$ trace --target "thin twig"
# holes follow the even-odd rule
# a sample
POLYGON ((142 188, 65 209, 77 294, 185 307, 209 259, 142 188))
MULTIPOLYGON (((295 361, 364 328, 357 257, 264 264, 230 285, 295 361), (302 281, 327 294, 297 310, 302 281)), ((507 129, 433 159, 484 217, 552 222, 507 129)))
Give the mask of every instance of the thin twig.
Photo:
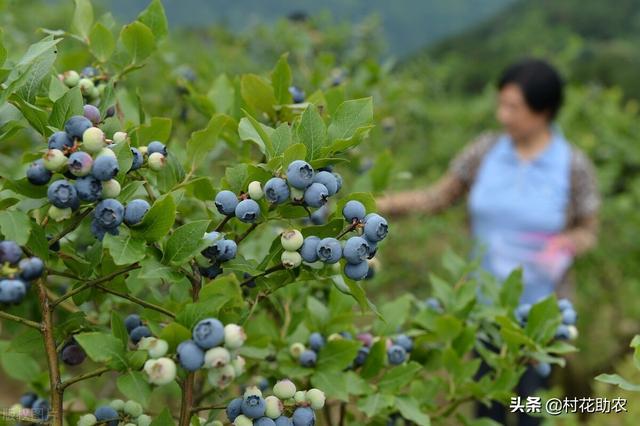
POLYGON ((269 274, 280 270, 284 270, 285 268, 284 264, 280 263, 280 264, 274 266, 257 275, 253 276, 252 276, 248 278, 240 284, 241 287, 244 286, 248 285, 249 283, 257 278, 268 275, 269 274))
POLYGON ((340 233, 336 238, 337 239, 339 239, 348 233, 356 229, 359 223, 360 222, 356 220, 358 219, 354 219, 353 223, 347 228, 340 233))
POLYGON ((97 377, 111 370, 107 367, 103 367, 96 370, 76 376, 68 380, 64 381, 60 383, 59 390, 64 390, 68 387, 78 382, 92 378, 97 377))
POLYGON ((231 215, 227 215, 229 216, 225 216, 225 217, 219 224, 215 229, 216 232, 220 232, 228 221, 233 217, 235 216, 231 215))
POLYGON ((14 315, 8 313, 4 311, 0 311, 0 318, 2 318, 13 321, 38 330, 41 330, 42 326, 41 324, 21 317, 14 315))
POLYGON ((137 297, 111 289, 100 284, 96 284, 95 287, 103 291, 130 301, 144 307, 164 314, 172 318, 175 318, 175 314, 168 310, 162 307, 146 301, 137 297))
POLYGON ((243 234, 236 238, 235 242, 238 244, 242 241, 254 230, 258 227, 260 223, 253 223, 243 234))
POLYGON ((190 412, 195 413, 208 410, 222 410, 226 409, 226 406, 222 406, 213 405, 209 406, 205 406, 195 407, 190 410, 192 411, 190 412))
POLYGON ((65 236, 71 232, 76 229, 81 222, 93 209, 92 207, 86 209, 78 216, 76 218, 70 225, 49 241, 48 246, 50 248, 61 239, 65 236))

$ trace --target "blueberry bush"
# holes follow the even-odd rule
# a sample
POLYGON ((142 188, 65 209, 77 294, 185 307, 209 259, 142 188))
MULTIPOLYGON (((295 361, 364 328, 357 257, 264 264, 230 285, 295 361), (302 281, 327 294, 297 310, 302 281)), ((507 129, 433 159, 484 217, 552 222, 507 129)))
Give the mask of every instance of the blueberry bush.
MULTIPOLYGON (((528 364, 545 376, 574 349, 576 315, 570 302, 549 297, 533 306, 518 306, 522 283, 518 270, 501 285, 453 252, 441 250, 442 268, 429 274, 432 291, 428 300, 405 291, 373 300, 382 266, 379 257, 396 249, 391 243, 398 226, 377 213, 373 192, 386 187, 392 159, 381 145, 380 131, 394 127, 392 120, 378 120, 371 95, 382 90, 368 73, 384 76, 386 70, 362 68, 350 91, 345 90, 343 74, 318 60, 314 73, 297 70, 306 57, 298 51, 270 53, 269 69, 255 74, 213 69, 204 77, 214 83, 210 92, 200 91, 194 70, 177 67, 170 58, 186 54, 170 38, 162 2, 155 0, 132 22, 118 28, 109 14, 98 16, 89 0, 77 0, 69 30, 45 29, 41 40, 22 50, 0 47, 0 142, 9 147, 10 161, 2 161, 0 241, 0 360, 4 374, 26 388, 3 415, 7 422, 94 425, 251 425, 492 424, 486 420, 472 420, 465 408, 469 402, 507 401, 528 364), (493 368, 493 374, 475 378, 482 359, 493 368), (73 53, 86 63, 74 68, 65 65, 73 53), (373 168, 365 165, 372 154, 379 160, 373 168)), ((395 87, 387 90, 383 110, 392 111, 395 87)), ((343 58, 344 63, 357 64, 361 56, 343 58)))

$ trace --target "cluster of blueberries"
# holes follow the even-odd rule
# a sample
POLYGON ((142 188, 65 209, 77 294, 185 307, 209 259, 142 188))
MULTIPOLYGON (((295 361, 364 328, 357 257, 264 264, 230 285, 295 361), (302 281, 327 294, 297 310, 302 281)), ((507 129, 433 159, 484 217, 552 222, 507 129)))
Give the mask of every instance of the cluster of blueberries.
POLYGON ((263 397, 262 391, 255 386, 247 388, 242 397, 235 398, 228 405, 226 409, 228 420, 236 426, 314 426, 317 418, 314 411, 324 408, 326 398, 323 391, 313 388, 306 391, 299 391, 291 380, 285 379, 277 382, 273 388, 273 395, 263 397))
MULTIPOLYGON (((556 330, 555 338, 559 340, 575 340, 578 335, 578 331, 576 327, 577 314, 570 299, 563 298, 558 300, 558 306, 562 319, 561 323, 556 330)), ((520 304, 515 311, 515 316, 522 328, 526 326, 529 314, 532 306, 529 304, 520 304)), ((549 376, 551 372, 551 366, 549 363, 539 362, 534 367, 538 374, 543 377, 549 376)))
POLYGON ((232 239, 227 239, 220 233, 216 231, 204 233, 203 239, 206 241, 207 247, 201 251, 201 256, 196 259, 198 264, 200 273, 206 278, 213 279, 223 272, 222 263, 234 259, 237 253, 237 243, 232 239))
POLYGON ((78 421, 77 426, 92 426, 98 423, 110 426, 117 426, 120 424, 127 426, 149 426, 153 420, 150 416, 143 413, 143 408, 138 402, 131 400, 125 401, 117 399, 111 401, 108 405, 104 405, 97 407, 93 414, 86 414, 81 416, 78 421))
POLYGON ((148 352, 149 357, 144 366, 144 370, 148 377, 149 383, 157 385, 163 385, 172 382, 176 376, 176 366, 174 360, 165 356, 170 348, 167 341, 154 337, 149 327, 145 325, 139 315, 135 314, 131 314, 125 318, 125 326, 129 335, 130 341, 140 349, 148 352))
POLYGON ((15 417, 26 418, 36 418, 44 421, 49 417, 50 405, 48 400, 40 397, 36 393, 28 392, 21 396, 18 403, 9 408, 9 414, 15 417))
MULTIPOLYGON (((71 88, 78 86, 79 87, 84 99, 88 102, 96 102, 102 95, 106 87, 107 78, 97 68, 88 65, 87 67, 83 68, 80 73, 74 70, 70 70, 58 75, 59 80, 68 87, 71 88)), ((114 111, 109 110, 107 116, 114 116, 114 111)))
POLYGON ((14 241, 8 240, 0 241, 0 304, 18 304, 23 300, 30 286, 30 282, 40 277, 44 270, 44 263, 39 257, 27 257, 23 258, 23 252, 19 245, 14 241))
MULTIPOLYGON (((351 333, 344 331, 343 332, 331 334, 326 339, 320 332, 314 332, 310 334, 308 341, 308 347, 299 342, 292 344, 289 349, 291 356, 298 360, 299 364, 304 367, 311 368, 315 367, 320 350, 325 346, 326 342, 341 339, 353 340, 351 333)), ((409 353, 413 350, 413 339, 405 334, 400 334, 392 338, 385 338, 385 342, 387 353, 388 365, 399 365, 405 362, 408 358, 409 353)), ((370 333, 360 333, 355 338, 364 344, 360 348, 350 368, 354 369, 360 367, 365 363, 370 351, 371 346, 382 338, 374 336, 370 333)))
POLYGON ((329 237, 321 239, 315 235, 305 238, 299 249, 302 260, 309 262, 321 261, 327 264, 334 264, 343 258, 347 261, 344 266, 344 274, 349 278, 355 280, 362 280, 370 276, 368 260, 373 258, 377 252, 377 245, 388 235, 388 225, 386 219, 376 213, 367 214, 364 205, 356 200, 350 200, 344 205, 342 213, 346 221, 362 231, 362 235, 350 237, 343 244, 337 238, 329 237))

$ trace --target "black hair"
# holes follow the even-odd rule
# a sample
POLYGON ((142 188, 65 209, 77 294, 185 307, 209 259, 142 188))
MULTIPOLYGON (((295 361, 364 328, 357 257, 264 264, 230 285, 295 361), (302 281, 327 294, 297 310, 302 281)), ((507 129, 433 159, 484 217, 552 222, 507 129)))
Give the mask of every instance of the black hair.
POLYGON ((525 59, 509 66, 504 70, 498 81, 498 89, 500 90, 509 84, 514 84, 520 87, 529 108, 537 112, 547 112, 550 120, 555 118, 563 102, 563 87, 564 83, 560 75, 556 69, 546 61, 538 59, 525 59))

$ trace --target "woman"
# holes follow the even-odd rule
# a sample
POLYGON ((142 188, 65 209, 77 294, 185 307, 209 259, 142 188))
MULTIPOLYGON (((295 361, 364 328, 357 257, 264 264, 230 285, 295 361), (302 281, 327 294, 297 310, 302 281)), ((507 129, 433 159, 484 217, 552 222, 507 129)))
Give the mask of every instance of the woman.
MULTIPOLYGON (((588 250, 595 244, 598 225, 597 215, 600 201, 592 164, 582 152, 566 140, 554 122, 563 100, 563 83, 557 72, 545 61, 529 59, 509 66, 498 80, 498 104, 496 115, 505 132, 482 134, 454 158, 445 174, 432 186, 425 189, 386 195, 377 200, 378 210, 390 216, 419 212, 432 213, 450 206, 464 194, 468 194, 468 209, 474 241, 473 255, 481 256, 482 267, 500 280, 506 278, 515 268, 522 267, 524 288, 520 303, 534 303, 556 291, 559 297, 572 297, 565 274, 574 257, 588 250)), ((523 378, 526 394, 540 386, 528 371, 523 378)), ((494 408, 483 412, 497 420, 504 419, 504 414, 494 408)), ((523 419, 520 424, 537 424, 535 419, 523 419)))

